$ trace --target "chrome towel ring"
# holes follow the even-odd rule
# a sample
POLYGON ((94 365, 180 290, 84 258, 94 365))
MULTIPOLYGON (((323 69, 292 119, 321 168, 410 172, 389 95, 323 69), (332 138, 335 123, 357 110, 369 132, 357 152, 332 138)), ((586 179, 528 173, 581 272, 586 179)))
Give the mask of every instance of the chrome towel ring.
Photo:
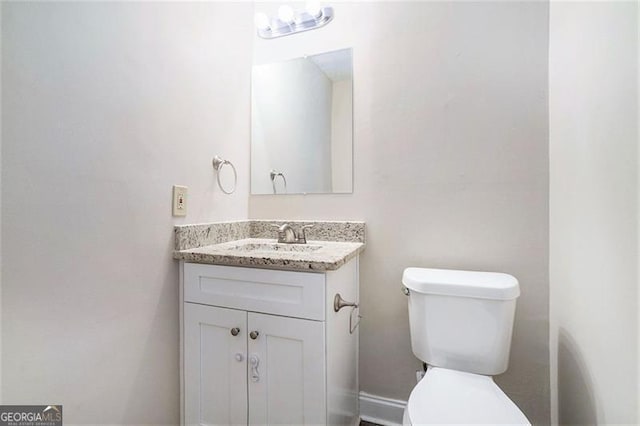
POLYGON ((235 191, 237 184, 237 173, 235 167, 229 160, 223 159, 216 155, 212 161, 213 167, 216 172, 217 182, 219 186, 223 193, 227 194, 231 194, 235 191), (221 183, 220 178, 220 171, 224 165, 228 164, 232 168, 234 175, 234 179, 233 188, 229 190, 226 190, 221 183))
POLYGON ((345 300, 341 297, 340 293, 337 293, 334 297, 334 305, 333 303, 334 312, 339 312, 342 308, 347 307, 351 307, 349 322, 349 333, 352 334, 358 326, 362 317, 358 312, 359 304, 355 302, 349 302, 345 300), (354 316, 357 320, 354 324, 354 316))
POLYGON ((284 185, 284 193, 287 193, 287 182, 285 177, 283 173, 278 171, 274 169, 270 169, 270 178, 272 183, 273 193, 276 194, 277 192, 275 182, 276 177, 281 177, 283 181, 284 185))

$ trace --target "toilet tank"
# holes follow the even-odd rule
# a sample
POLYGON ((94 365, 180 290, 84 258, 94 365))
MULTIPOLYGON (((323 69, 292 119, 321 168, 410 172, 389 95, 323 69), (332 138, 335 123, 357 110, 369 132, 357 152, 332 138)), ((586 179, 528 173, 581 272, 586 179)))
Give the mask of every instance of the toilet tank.
POLYGON ((502 373, 507 370, 511 343, 516 300, 520 293, 517 279, 511 275, 499 273, 416 268, 407 268, 404 272, 402 281, 408 292, 408 300, 412 348, 415 355, 428 365, 485 375, 494 375, 502 373))

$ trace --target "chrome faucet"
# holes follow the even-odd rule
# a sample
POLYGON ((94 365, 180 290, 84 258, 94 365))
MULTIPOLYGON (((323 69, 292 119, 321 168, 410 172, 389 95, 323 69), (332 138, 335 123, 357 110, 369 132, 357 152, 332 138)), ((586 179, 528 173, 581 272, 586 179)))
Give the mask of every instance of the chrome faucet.
POLYGON ((296 234, 295 230, 288 223, 284 223, 284 224, 280 226, 276 225, 272 225, 278 227, 278 243, 295 244, 307 244, 305 230, 309 228, 313 227, 313 225, 303 225, 300 229, 300 233, 296 234))
POLYGON ((278 243, 295 243, 297 240, 297 236, 294 230, 287 222, 278 228, 278 243))

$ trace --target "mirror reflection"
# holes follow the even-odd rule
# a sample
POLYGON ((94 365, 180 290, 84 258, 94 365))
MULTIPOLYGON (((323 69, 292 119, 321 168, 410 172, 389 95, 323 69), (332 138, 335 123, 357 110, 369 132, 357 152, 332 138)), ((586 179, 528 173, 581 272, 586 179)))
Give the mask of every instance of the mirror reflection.
POLYGON ((352 193, 352 84, 352 49, 344 49, 285 61, 255 65, 252 72, 252 129, 251 152, 251 194, 340 193, 352 193))

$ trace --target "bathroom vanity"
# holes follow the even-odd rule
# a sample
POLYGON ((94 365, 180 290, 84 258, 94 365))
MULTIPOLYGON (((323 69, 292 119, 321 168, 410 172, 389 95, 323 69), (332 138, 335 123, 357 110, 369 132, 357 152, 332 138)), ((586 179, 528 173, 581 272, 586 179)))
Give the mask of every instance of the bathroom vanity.
POLYGON ((309 240, 307 244, 279 244, 273 238, 276 231, 273 225, 284 223, 280 221, 243 221, 176 227, 176 250, 173 256, 180 261, 181 375, 182 423, 188 424, 355 424, 359 421, 358 398, 358 308, 349 304, 358 302, 358 254, 364 249, 364 222, 289 222, 294 229, 307 225, 314 225, 307 233, 309 240))

